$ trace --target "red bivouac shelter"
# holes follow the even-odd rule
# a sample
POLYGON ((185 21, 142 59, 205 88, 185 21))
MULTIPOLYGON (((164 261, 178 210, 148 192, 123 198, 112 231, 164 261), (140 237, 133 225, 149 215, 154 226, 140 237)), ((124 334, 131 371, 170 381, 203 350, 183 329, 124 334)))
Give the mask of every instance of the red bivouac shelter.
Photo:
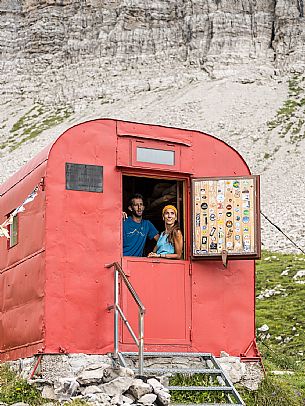
MULTIPOLYGON (((258 357, 255 341, 255 260, 260 254, 259 221, 259 178, 251 175, 243 158, 231 147, 215 137, 196 131, 127 122, 111 119, 98 119, 74 126, 65 132, 0 187, 0 289, 0 357, 1 361, 43 353, 73 353, 104 354, 113 351, 113 271, 105 265, 118 261, 146 308, 144 337, 145 351, 210 352, 217 356, 223 351, 247 360, 258 357), (184 240, 183 258, 179 260, 141 257, 124 257, 122 253, 122 211, 127 211, 129 196, 136 192, 143 194, 147 205, 143 217, 149 219, 162 232, 162 208, 169 203, 177 207, 184 240)), ((125 287, 121 286, 120 303, 131 325, 137 330, 137 311, 125 287)), ((126 327, 122 326, 119 337, 120 348, 127 351, 136 349, 126 327)), ((146 254, 152 249, 148 244, 146 254)))

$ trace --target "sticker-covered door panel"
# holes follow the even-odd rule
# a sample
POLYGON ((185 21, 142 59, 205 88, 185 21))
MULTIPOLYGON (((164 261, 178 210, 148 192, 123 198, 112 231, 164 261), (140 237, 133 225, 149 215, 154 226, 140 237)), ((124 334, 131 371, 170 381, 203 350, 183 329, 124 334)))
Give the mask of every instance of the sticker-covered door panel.
POLYGON ((206 178, 192 179, 192 203, 193 207, 192 220, 193 240, 192 257, 203 257, 220 256, 224 250, 230 255, 234 256, 260 256, 259 209, 259 176, 245 176, 242 177, 206 178))

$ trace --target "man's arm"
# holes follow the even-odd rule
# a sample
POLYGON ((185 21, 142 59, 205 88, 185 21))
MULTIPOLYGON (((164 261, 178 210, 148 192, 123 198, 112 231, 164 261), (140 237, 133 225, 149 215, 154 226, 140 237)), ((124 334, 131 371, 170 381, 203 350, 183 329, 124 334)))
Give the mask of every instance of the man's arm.
POLYGON ((160 236, 161 235, 157 234, 152 238, 155 239, 157 242, 158 240, 160 236))

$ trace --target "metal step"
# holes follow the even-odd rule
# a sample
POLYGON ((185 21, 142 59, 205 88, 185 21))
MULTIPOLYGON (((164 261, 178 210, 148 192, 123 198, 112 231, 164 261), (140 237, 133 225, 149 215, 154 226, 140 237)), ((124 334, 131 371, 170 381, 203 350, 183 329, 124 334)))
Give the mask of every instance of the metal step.
MULTIPOLYGON (((158 374, 175 373, 173 374, 197 374, 195 373, 201 374, 205 374, 218 375, 222 374, 223 371, 220 369, 210 369, 208 368, 204 369, 200 369, 180 368, 144 368, 143 372, 145 373, 158 374)), ((136 369, 138 368, 133 368, 134 371, 138 370, 136 369)))
MULTIPOLYGON (((213 357, 213 354, 209 353, 204 353, 184 352, 144 352, 144 358, 145 356, 154 357, 172 357, 176 356, 183 357, 204 357, 208 358, 213 357)), ((121 352, 122 355, 127 357, 130 356, 138 356, 138 352, 121 352)))
POLYGON ((233 393, 233 391, 232 387, 228 386, 167 386, 167 389, 171 390, 188 391, 216 391, 229 392, 233 393))
MULTIPOLYGON (((167 389, 171 391, 216 392, 223 392, 227 397, 226 401, 232 403, 208 403, 196 404, 196 406, 206 406, 211 405, 216 406, 237 405, 241 406, 245 404, 236 390, 218 363, 214 355, 210 353, 176 352, 144 352, 144 359, 153 357, 160 358, 172 358, 179 357, 200 358, 203 363, 206 363, 209 368, 188 368, 170 367, 172 364, 165 368, 145 367, 143 373, 144 375, 153 374, 168 375, 181 374, 186 375, 201 374, 215 377, 218 381, 219 386, 167 386, 167 389)), ((120 352, 119 356, 121 363, 125 363, 124 358, 133 357, 138 357, 138 352, 120 352)), ((195 406, 188 403, 182 404, 173 404, 173 406, 195 406)))
MULTIPOLYGON (((176 403, 171 403, 172 406, 232 406, 232 403, 214 403, 198 403, 194 404, 188 403, 180 403, 182 404, 176 403)), ((238 404, 234 404, 237 406, 238 406, 238 404)))

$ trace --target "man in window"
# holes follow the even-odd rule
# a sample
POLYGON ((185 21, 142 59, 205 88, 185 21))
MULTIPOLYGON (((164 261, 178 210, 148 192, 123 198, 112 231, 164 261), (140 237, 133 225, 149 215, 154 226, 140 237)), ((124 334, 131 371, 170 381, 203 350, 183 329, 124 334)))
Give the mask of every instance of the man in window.
POLYGON ((159 234, 157 230, 151 222, 142 218, 143 214, 145 208, 143 202, 143 198, 141 194, 136 194, 131 197, 128 208, 132 215, 123 221, 123 256, 135 256, 139 257, 143 256, 143 252, 145 244, 147 238, 151 239, 159 240, 159 234))

